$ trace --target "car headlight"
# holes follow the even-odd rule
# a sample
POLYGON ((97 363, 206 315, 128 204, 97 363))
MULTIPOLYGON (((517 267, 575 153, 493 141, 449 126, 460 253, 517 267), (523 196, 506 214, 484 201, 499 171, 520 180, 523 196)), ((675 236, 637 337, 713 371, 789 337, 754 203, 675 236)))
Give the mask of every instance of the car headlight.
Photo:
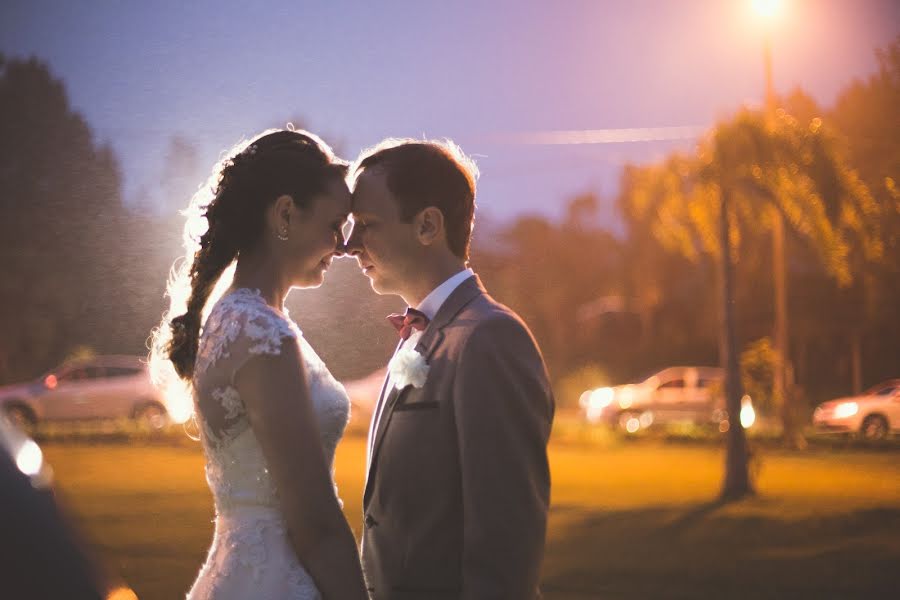
POLYGON ((745 429, 752 427, 756 420, 756 414, 751 399, 749 395, 743 395, 741 402, 741 408, 739 416, 742 427, 745 429))
POLYGON ((0 452, 8 453, 20 471, 30 479, 33 486, 38 489, 46 489, 50 487, 52 480, 52 470, 44 459, 40 447, 32 440, 0 416, 0 452))
POLYGON ((614 390, 609 387, 604 387, 593 390, 590 395, 589 400, 590 405, 596 407, 606 407, 612 402, 614 395, 614 390))
POLYGON ((634 394, 634 390, 632 386, 627 386, 621 389, 617 399, 621 409, 626 409, 632 406, 634 394))
POLYGON ((854 415, 858 413, 859 409, 858 403, 854 402, 845 402, 837 405, 834 410, 834 418, 846 418, 854 415))
POLYGON ((589 403, 590 396, 593 390, 585 390, 579 397, 578 403, 581 408, 585 409, 588 407, 589 403))
POLYGON ((614 390, 609 387, 605 387, 592 390, 587 397, 587 413, 588 419, 593 421, 599 418, 604 409, 612 402, 615 394, 614 390))

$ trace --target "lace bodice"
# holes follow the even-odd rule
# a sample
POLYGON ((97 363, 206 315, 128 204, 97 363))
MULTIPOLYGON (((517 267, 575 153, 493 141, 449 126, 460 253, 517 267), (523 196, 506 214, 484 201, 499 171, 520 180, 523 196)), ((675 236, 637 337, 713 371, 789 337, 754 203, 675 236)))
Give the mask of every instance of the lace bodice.
POLYGON ((220 299, 212 309, 203 327, 193 381, 195 413, 207 459, 206 475, 216 506, 215 536, 206 561, 188 595, 188 600, 243 600, 247 598, 262 600, 322 600, 313 580, 300 563, 292 548, 278 501, 278 492, 270 475, 264 455, 252 428, 243 402, 235 385, 235 376, 245 364, 255 356, 280 354, 286 344, 297 344, 306 374, 325 457, 332 472, 335 449, 349 418, 349 399, 343 387, 337 382, 288 316, 267 305, 257 290, 237 289, 220 299))
POLYGON ((277 491, 269 473, 263 453, 251 428, 245 408, 234 384, 235 375, 248 360, 258 355, 278 355, 285 343, 298 343, 305 369, 326 459, 332 469, 334 453, 349 418, 349 399, 342 385, 336 381, 288 315, 270 307, 256 290, 238 289, 221 298, 209 313, 201 336, 193 381, 195 410, 207 459, 207 478, 219 514, 236 507, 253 506, 277 507, 277 491))

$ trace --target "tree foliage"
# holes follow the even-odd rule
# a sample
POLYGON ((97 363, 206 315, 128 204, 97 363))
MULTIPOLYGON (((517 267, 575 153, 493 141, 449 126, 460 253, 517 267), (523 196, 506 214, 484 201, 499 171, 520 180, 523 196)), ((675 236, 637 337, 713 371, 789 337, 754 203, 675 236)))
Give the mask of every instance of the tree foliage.
POLYGON ((849 257, 852 249, 868 260, 879 260, 884 254, 883 236, 879 220, 881 209, 858 176, 838 152, 834 139, 823 127, 821 119, 816 118, 804 126, 782 109, 771 123, 758 113, 744 109, 731 120, 719 124, 701 143, 695 155, 676 154, 660 164, 628 169, 624 185, 626 193, 625 210, 636 220, 649 221, 651 231, 665 247, 693 261, 709 255, 718 261, 720 253, 716 225, 719 215, 721 187, 726 185, 733 193, 734 213, 730 223, 729 242, 738 257, 744 238, 760 235, 771 228, 775 214, 781 214, 794 232, 814 249, 830 275, 843 286, 853 280, 849 257))
POLYGON ((85 120, 69 106, 63 84, 52 77, 46 66, 35 60, 3 60, 0 64, 0 210, 0 251, 4 271, 0 283, 0 379, 33 375, 35 367, 60 359, 77 343, 92 344, 101 334, 105 323, 114 323, 119 315, 112 298, 90 283, 114 279, 120 266, 117 256, 109 252, 108 242, 120 234, 124 220, 118 166, 111 149, 95 140, 85 120))

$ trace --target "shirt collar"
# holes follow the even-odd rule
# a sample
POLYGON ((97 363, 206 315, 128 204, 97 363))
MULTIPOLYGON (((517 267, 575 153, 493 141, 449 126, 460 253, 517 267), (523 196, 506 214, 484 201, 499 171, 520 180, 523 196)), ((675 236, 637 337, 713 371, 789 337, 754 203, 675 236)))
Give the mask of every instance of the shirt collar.
POLYGON ((416 308, 427 316, 430 320, 433 319, 443 304, 452 293, 460 284, 474 275, 474 270, 467 268, 452 276, 446 280, 428 294, 425 298, 416 308))

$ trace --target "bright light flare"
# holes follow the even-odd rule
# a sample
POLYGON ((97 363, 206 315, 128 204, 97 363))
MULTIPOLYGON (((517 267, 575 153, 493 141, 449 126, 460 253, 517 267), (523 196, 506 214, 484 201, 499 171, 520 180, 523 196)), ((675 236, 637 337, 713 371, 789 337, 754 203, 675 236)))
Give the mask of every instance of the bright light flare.
POLYGON ((42 452, 36 443, 31 440, 26 440, 18 451, 16 457, 16 462, 17 466, 22 473, 30 477, 36 476, 40 473, 43 463, 43 457, 42 452))
POLYGON ((604 409, 612 403, 615 393, 613 389, 608 387, 602 387, 589 392, 586 398, 587 412, 587 416, 590 421, 595 421, 599 419, 604 409))
POLYGON ((614 389, 607 387, 599 388, 590 393, 589 401, 592 406, 605 407, 612 403, 614 395, 614 389))
POLYGON ((190 387, 182 381, 177 381, 170 384, 171 386, 178 390, 170 389, 166 401, 167 409, 173 421, 178 424, 184 423, 193 415, 193 404, 190 387))
POLYGON ((845 402, 837 405, 834 410, 834 417, 840 419, 850 417, 858 413, 859 409, 858 403, 854 402, 845 402))
POLYGON ((740 421, 743 428, 746 429, 752 427, 756 420, 756 415, 749 395, 745 395, 741 400, 740 421))
POLYGON ((585 390, 579 397, 579 401, 578 401, 580 408, 587 409, 589 405, 589 401, 592 391, 593 390, 585 390))
POLYGON ((701 136, 707 131, 708 127, 688 125, 681 126, 583 130, 557 130, 525 132, 495 135, 489 138, 493 141, 504 143, 531 145, 569 145, 630 143, 696 139, 701 136))
POLYGON ((773 19, 783 12, 783 0, 752 0, 751 5, 755 14, 764 19, 770 20, 773 19))

